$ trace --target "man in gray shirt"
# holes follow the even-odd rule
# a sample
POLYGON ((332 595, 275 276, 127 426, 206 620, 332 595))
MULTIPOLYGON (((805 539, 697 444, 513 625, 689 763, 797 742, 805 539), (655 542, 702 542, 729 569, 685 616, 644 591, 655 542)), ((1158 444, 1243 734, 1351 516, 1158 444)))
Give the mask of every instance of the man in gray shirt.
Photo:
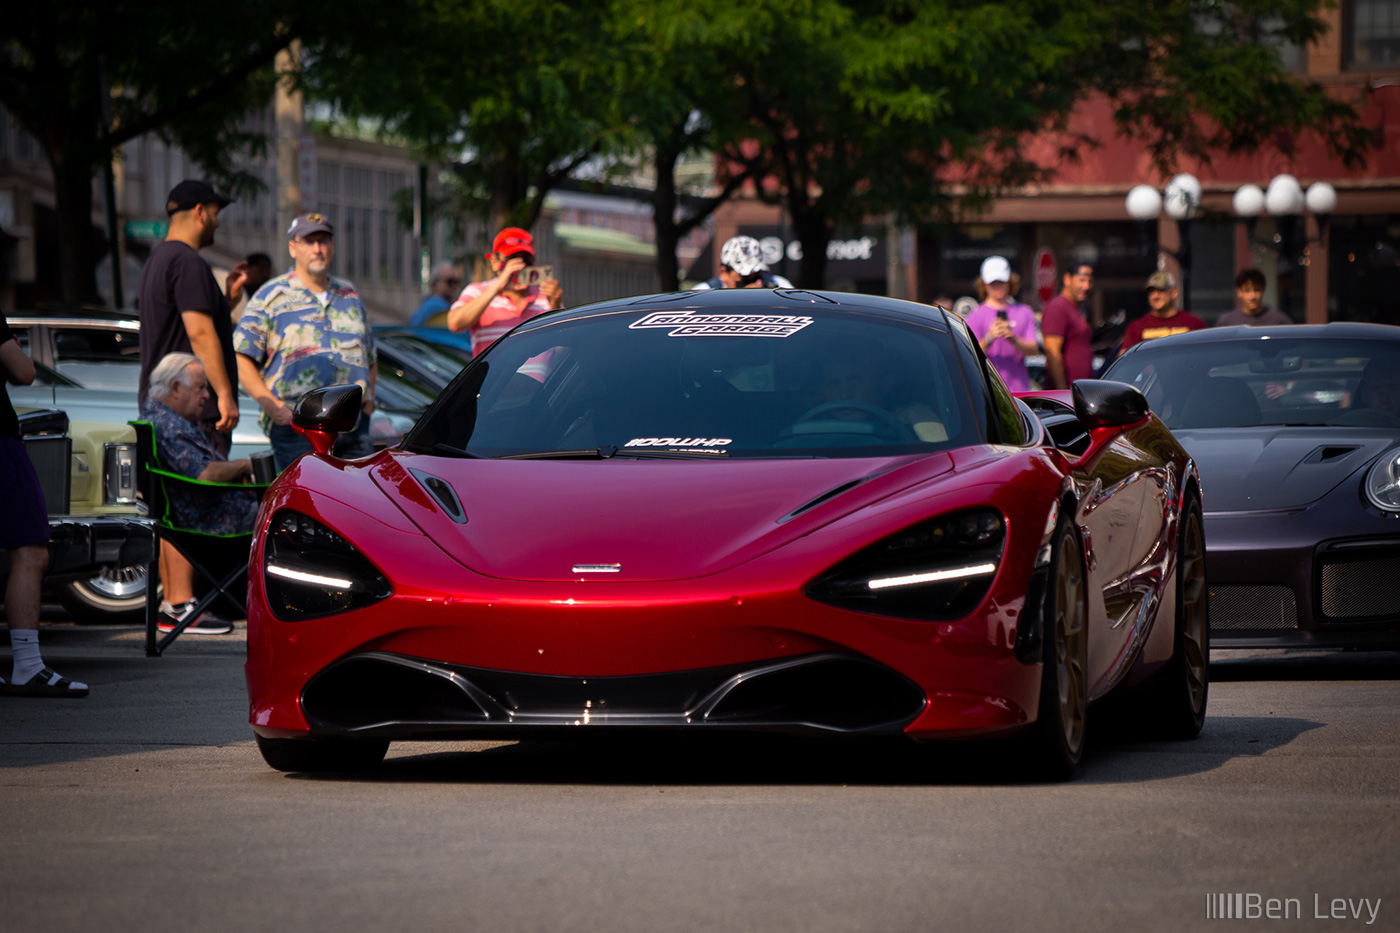
POLYGON ((1238 325, 1259 326, 1289 325, 1295 323, 1285 313, 1264 306, 1263 301, 1266 281, 1262 271, 1251 267, 1243 270, 1236 276, 1235 286, 1239 307, 1222 315, 1216 322, 1215 326, 1234 326, 1238 325))

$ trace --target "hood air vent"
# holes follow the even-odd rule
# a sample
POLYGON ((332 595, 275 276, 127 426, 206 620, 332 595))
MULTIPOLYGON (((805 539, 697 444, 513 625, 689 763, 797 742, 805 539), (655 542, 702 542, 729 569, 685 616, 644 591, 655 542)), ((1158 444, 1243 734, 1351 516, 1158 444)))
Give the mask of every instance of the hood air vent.
POLYGON ((416 469, 410 469, 411 473, 438 503, 446 514, 456 523, 464 524, 468 521, 464 508, 451 486, 445 481, 440 478, 416 469))
POLYGON ((876 478, 872 475, 840 485, 812 499, 778 520, 778 524, 785 523, 848 491, 874 478, 876 478))
POLYGON ((1324 446, 1315 450, 1306 457, 1303 462, 1311 464, 1316 463, 1326 463, 1344 457, 1360 448, 1354 445, 1347 446, 1324 446))

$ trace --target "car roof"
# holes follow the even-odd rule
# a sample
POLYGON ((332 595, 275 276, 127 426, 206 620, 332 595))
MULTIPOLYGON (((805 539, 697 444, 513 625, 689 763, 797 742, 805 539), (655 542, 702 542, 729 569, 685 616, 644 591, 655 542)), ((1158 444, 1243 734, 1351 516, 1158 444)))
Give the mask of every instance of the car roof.
POLYGON ((1348 339, 1400 341, 1400 327, 1392 325, 1355 322, 1334 322, 1320 325, 1292 325, 1251 327, 1246 325, 1207 328, 1140 343, 1129 349, 1124 355, 1146 349, 1176 348, 1191 345, 1208 345, 1234 341, 1271 339, 1312 340, 1348 339))
POLYGON ((932 305, 868 294, 797 289, 754 289, 734 288, 663 293, 615 299, 547 313, 528 323, 585 318, 604 312, 644 311, 649 308, 668 311, 705 310, 716 312, 801 314, 812 310, 872 313, 946 329, 948 325, 947 311, 932 305))

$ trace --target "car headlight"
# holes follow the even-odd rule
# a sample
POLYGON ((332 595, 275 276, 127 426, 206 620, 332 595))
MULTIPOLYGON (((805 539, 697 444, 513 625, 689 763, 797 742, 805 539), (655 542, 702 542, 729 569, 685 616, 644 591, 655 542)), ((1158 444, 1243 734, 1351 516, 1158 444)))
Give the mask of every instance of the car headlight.
POLYGON ((275 616, 286 621, 307 620, 361 608, 386 598, 393 593, 389 581, 366 557, 342 537, 308 516, 285 508, 274 515, 264 545, 264 584, 270 608, 275 616))
POLYGON ((1364 489, 1368 500, 1378 508, 1387 513, 1400 513, 1400 447, 1386 452, 1368 471, 1364 485, 1364 489))
POLYGON ((977 509, 932 519, 903 530, 857 552, 813 580, 804 591, 810 599, 847 609, 898 618, 932 621, 958 619, 968 614, 985 598, 996 575, 1005 547, 1005 521, 999 512, 989 509, 977 509))

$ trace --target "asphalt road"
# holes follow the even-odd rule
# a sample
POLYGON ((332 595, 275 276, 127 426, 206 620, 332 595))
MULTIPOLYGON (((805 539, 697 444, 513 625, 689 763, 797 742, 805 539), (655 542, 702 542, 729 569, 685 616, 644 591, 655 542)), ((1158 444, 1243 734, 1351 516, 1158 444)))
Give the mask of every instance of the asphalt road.
POLYGON ((183 638, 161 659, 146 659, 135 629, 81 628, 55 620, 42 629, 46 661, 94 689, 84 701, 0 699, 0 931, 569 931, 768 930, 819 931, 1207 930, 1223 922, 1205 917, 1210 893, 1238 893, 1253 922, 1287 930, 1400 930, 1400 654, 1216 652, 1210 718, 1200 739, 1180 744, 1138 743, 1123 724, 1101 723, 1079 778, 1063 785, 1018 784, 1011 763, 992 748, 731 742, 676 746, 394 745, 383 769, 371 778, 284 776, 263 766, 246 725, 241 636, 183 638))

